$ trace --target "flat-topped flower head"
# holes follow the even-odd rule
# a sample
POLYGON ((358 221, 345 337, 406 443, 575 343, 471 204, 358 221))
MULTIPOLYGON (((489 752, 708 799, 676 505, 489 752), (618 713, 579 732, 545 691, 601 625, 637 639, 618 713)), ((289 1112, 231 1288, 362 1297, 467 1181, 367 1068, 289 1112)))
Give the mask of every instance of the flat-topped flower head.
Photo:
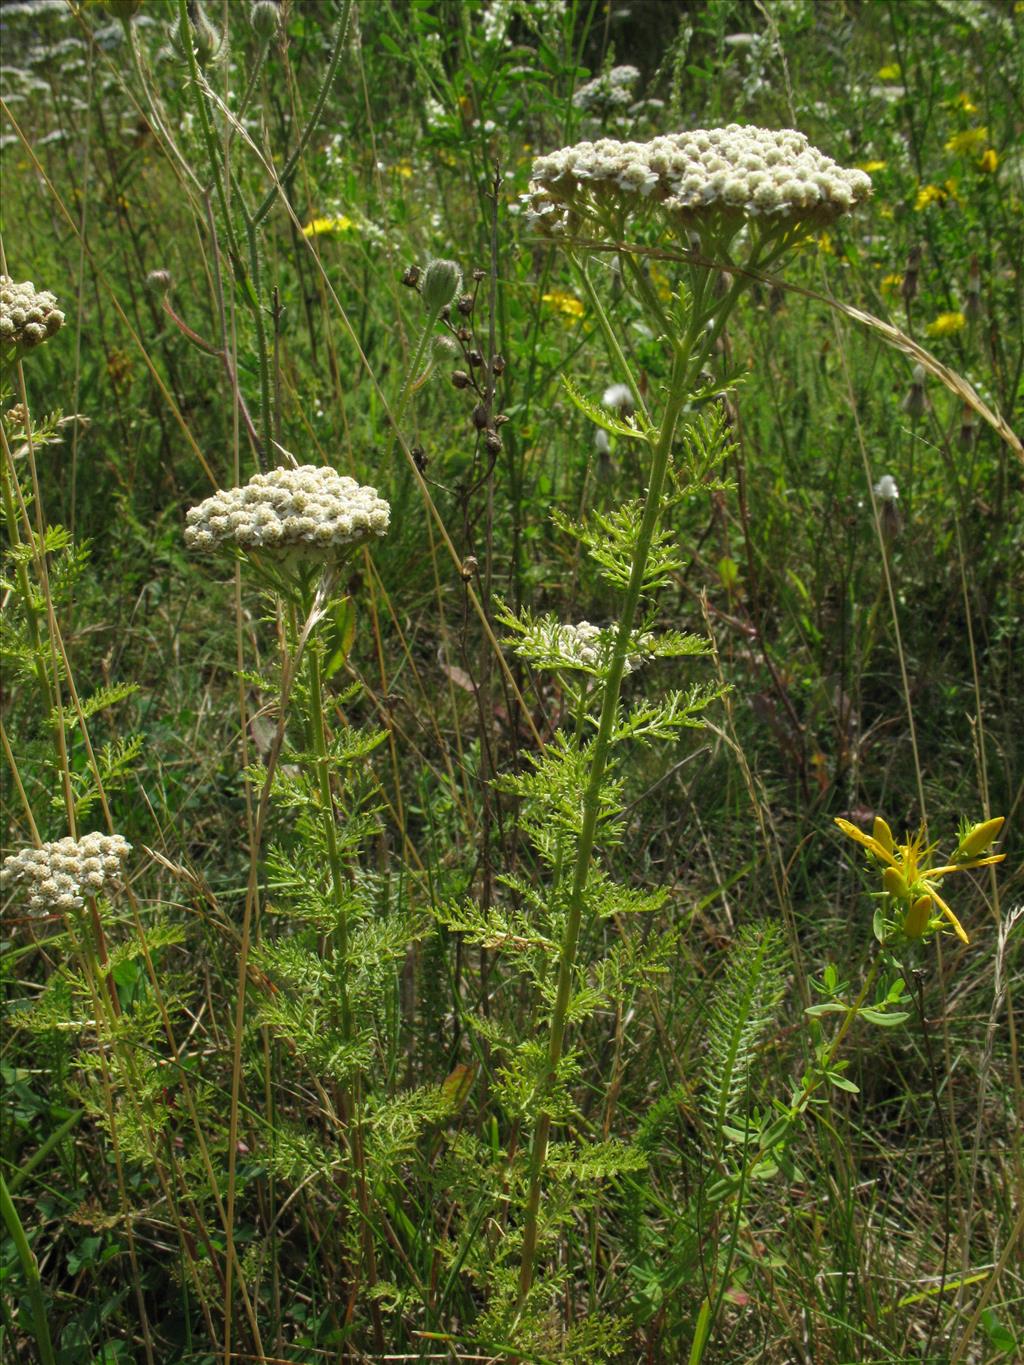
POLYGON ((765 231, 825 225, 869 197, 872 181, 864 171, 843 168, 809 143, 805 135, 793 130, 772 130, 731 124, 726 127, 662 135, 642 144, 604 139, 569 146, 534 160, 529 199, 530 219, 543 231, 555 234, 573 233, 579 227, 608 230, 628 218, 656 211, 674 227, 697 231, 702 237, 730 233, 750 219, 765 231))
POLYGON ((230 546, 271 560, 331 563, 346 557, 351 548, 387 533, 391 508, 373 487, 364 486, 326 466, 303 465, 297 468, 281 468, 255 475, 246 485, 217 492, 187 513, 185 541, 188 548, 203 553, 230 546))
POLYGON ((45 843, 39 848, 30 847, 6 858, 0 874, 0 888, 20 887, 27 901, 29 912, 38 915, 76 910, 84 905, 86 896, 94 896, 119 875, 122 865, 132 847, 122 836, 92 833, 77 839, 68 836, 56 841, 45 843))
POLYGON ((6 360, 19 352, 35 348, 57 332, 64 323, 64 314, 57 307, 56 297, 49 291, 37 291, 32 281, 16 282, 6 275, 0 273, 0 352, 6 360))

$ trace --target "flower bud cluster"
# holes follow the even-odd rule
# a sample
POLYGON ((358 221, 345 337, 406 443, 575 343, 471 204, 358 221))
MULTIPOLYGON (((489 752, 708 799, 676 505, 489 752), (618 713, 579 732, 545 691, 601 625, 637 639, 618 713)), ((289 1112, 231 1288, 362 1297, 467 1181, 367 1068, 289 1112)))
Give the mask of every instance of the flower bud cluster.
POLYGON ((235 545, 244 550, 291 553, 299 551, 312 557, 328 557, 333 550, 387 533, 391 508, 373 487, 363 486, 329 467, 305 465, 298 468, 280 468, 253 477, 245 486, 219 491, 188 512, 184 541, 191 550, 210 551, 225 545, 235 545))
POLYGON ((30 847, 6 858, 0 874, 0 888, 21 884, 26 888, 29 912, 41 915, 49 911, 67 911, 83 907, 85 895, 94 895, 119 874, 123 862, 131 850, 131 846, 122 836, 91 833, 77 840, 69 836, 36 848, 30 847))
POLYGON ((7 275, 0 275, 0 347, 14 346, 27 350, 39 345, 57 332, 64 323, 64 314, 56 308, 57 298, 49 291, 37 291, 31 281, 16 283, 7 275))
POLYGON ((764 217, 777 222, 827 223, 868 197, 872 181, 863 171, 847 170, 809 144, 806 136, 793 130, 770 130, 731 124, 726 127, 660 136, 646 143, 621 142, 610 139, 580 143, 535 159, 527 203, 530 220, 542 230, 555 233, 567 231, 570 210, 589 216, 613 203, 621 207, 656 203, 681 223, 699 226, 713 215, 736 222, 746 217, 764 217))
MULTIPOLYGON (((570 623, 560 624, 556 627, 552 644, 568 666, 575 665, 590 669, 598 668, 607 661, 612 647, 612 632, 584 620, 575 625, 570 623)), ((627 656, 623 674, 629 674, 642 665, 647 657, 645 650, 654 640, 648 633, 638 640, 640 648, 627 656)))

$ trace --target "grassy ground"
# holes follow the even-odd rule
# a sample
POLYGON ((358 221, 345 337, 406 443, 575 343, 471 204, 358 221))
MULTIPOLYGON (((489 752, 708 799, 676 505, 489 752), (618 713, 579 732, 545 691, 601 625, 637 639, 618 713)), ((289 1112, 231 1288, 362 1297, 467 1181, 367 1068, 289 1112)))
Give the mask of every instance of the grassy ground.
POLYGON ((80 913, 36 915, 7 887, 2 920, 3 1361, 446 1360, 673 1362, 1008 1362, 1022 1351, 1023 1097, 1019 1053, 1022 745, 1024 308, 1024 6, 1005 0, 593 0, 290 0, 76 4, 45 0, 2 6, 3 272, 56 293, 64 328, 4 367, 4 852, 90 830, 117 830, 134 846, 120 883, 80 913), (708 639, 706 654, 653 660, 621 681, 626 708, 701 686, 717 697, 668 742, 616 746, 572 966, 565 1053, 549 1062, 571 906, 563 862, 578 850, 601 688, 512 648, 509 613, 604 625, 622 620, 623 596, 565 524, 642 503, 651 474, 645 446, 624 430, 603 434, 563 380, 595 404, 629 372, 655 415, 671 391, 672 346, 650 321, 689 277, 680 253, 646 237, 647 306, 622 253, 593 253, 586 282, 522 212, 534 156, 587 138, 635 139, 733 122, 800 129, 829 156, 872 175, 870 202, 816 232, 740 298, 707 365, 736 381, 701 406, 718 469, 700 469, 680 427, 663 515, 668 564, 648 627, 708 639), (388 536, 351 557, 305 652, 297 601, 264 591, 245 566, 186 552, 186 509, 289 456, 372 483, 392 505, 388 536), (896 903, 833 818, 870 833, 876 815, 951 852, 967 822, 1002 816, 1001 864, 969 870, 942 888, 969 937, 872 933, 896 903), (464 281, 446 316, 432 317, 414 280, 434 257, 456 261, 464 281))

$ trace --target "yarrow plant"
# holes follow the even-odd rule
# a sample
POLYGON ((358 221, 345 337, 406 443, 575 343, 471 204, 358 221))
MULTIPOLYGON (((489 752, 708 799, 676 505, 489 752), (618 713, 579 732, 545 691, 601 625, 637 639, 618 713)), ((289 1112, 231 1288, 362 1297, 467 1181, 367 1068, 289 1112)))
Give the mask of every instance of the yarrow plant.
POLYGON ((700 684, 656 700, 641 696, 623 706, 622 683, 641 661, 700 655, 708 646, 702 637, 654 631, 654 598, 681 565, 672 530, 661 523, 675 498, 718 487, 713 472, 730 448, 724 409, 715 400, 729 383, 707 377, 722 330, 750 279, 736 271, 723 292, 714 288, 716 266, 694 254, 693 239, 717 263, 728 262, 731 243, 745 241, 747 266, 772 262, 809 232, 856 206, 871 192, 867 174, 842 169, 798 133, 734 126, 659 137, 647 143, 585 142, 536 158, 527 206, 532 225, 566 249, 620 381, 593 402, 566 384, 570 398, 599 429, 635 443, 646 456, 646 497, 577 524, 556 516, 560 527, 583 543, 607 584, 621 596, 617 622, 605 629, 519 612, 502 614, 516 651, 536 665, 564 671, 574 719, 525 775, 505 778, 503 786, 521 801, 519 820, 547 869, 550 885, 538 896, 514 881, 539 917, 527 930, 517 917, 463 907, 449 912, 448 924, 518 957, 546 1018, 540 1037, 517 1043, 487 1033, 509 1056, 505 1072, 506 1104, 532 1127, 527 1169, 516 1171, 525 1205, 521 1228, 504 1246, 520 1255, 514 1286, 496 1264, 485 1271, 495 1286, 493 1329, 513 1332, 516 1344, 542 1344, 549 1298, 557 1291, 558 1273, 549 1257, 543 1279, 535 1284, 535 1267, 550 1241, 597 1178, 630 1168, 637 1154, 607 1142, 590 1155, 583 1139, 551 1141, 555 1125, 574 1124, 579 1064, 570 1033, 607 998, 617 998, 663 967, 669 939, 631 958, 628 944, 589 961, 602 918, 656 907, 661 900, 618 885, 602 865, 605 854, 623 838, 621 753, 629 743, 676 739, 718 693, 700 684), (584 263, 591 249, 618 253, 651 329, 667 350, 668 380, 653 390, 662 410, 652 411, 584 263), (676 235, 685 281, 675 293, 655 289, 632 243, 649 225, 676 235), (569 682, 575 669, 590 675, 583 687, 569 682), (536 952, 538 934, 550 949, 536 952))

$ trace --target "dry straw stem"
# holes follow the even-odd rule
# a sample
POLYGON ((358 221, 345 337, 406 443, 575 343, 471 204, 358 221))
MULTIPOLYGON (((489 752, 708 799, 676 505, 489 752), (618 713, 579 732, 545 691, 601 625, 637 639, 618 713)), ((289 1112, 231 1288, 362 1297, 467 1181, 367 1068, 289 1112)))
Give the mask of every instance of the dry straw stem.
POLYGON ((704 266, 732 274, 739 274, 768 286, 795 293, 822 303, 873 330, 891 345, 922 366, 983 419, 1006 443, 1024 464, 1024 444, 1002 416, 994 412, 963 377, 946 366, 918 343, 895 326, 863 310, 807 287, 787 282, 782 277, 765 273, 731 262, 715 261, 696 252, 682 252, 618 242, 573 239, 573 247, 596 252, 619 253, 704 266))

